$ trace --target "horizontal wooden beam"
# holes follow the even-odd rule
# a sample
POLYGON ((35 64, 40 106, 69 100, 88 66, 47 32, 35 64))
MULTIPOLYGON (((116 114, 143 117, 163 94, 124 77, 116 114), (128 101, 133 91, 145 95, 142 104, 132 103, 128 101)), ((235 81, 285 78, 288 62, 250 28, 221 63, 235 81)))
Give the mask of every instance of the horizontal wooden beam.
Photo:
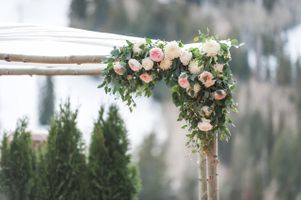
POLYGON ((75 66, 69 67, 65 66, 55 67, 47 67, 43 66, 31 67, 5 67, 0 68, 0 76, 5 75, 27 75, 31 76, 35 75, 50 76, 56 76, 60 75, 71 76, 88 75, 93 76, 99 76, 104 68, 104 65, 99 64, 101 65, 97 66, 79 66, 73 67, 75 66))
POLYGON ((75 56, 42 56, 32 55, 12 54, 8 54, 0 53, 0 60, 6 61, 9 62, 15 62, 30 63, 51 64, 79 64, 92 63, 96 64, 99 63, 99 64, 107 57, 105 56, 96 55, 82 56, 77 55, 75 56))

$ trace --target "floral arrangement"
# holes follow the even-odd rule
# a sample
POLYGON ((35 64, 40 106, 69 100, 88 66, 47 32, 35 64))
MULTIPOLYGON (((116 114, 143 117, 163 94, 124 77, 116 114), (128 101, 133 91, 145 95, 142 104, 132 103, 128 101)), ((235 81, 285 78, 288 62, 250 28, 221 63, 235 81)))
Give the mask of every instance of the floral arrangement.
POLYGON ((103 87, 107 93, 119 94, 122 100, 125 101, 131 110, 135 103, 133 99, 133 93, 137 96, 151 96, 154 87, 156 83, 163 80, 170 87, 173 101, 180 111, 178 120, 184 120, 188 123, 182 128, 189 128, 188 140, 187 145, 194 150, 206 149, 216 137, 217 132, 221 140, 228 140, 230 136, 230 132, 227 125, 233 123, 228 115, 232 111, 236 111, 236 103, 234 102, 232 94, 235 84, 229 63, 231 59, 230 48, 233 46, 238 47, 238 40, 217 40, 215 36, 200 33, 194 38, 195 42, 199 42, 196 47, 187 48, 180 42, 175 41, 169 42, 147 39, 133 43, 127 40, 127 45, 120 48, 115 47, 110 56, 106 61, 107 67, 104 72, 104 79, 102 83, 99 87, 103 87))

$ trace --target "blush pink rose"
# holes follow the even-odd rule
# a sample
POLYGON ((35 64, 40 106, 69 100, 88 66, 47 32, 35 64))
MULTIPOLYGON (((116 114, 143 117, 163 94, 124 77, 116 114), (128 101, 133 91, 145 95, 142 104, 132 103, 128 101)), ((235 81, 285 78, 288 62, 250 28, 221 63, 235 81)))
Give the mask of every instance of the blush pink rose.
POLYGON ((178 83, 180 86, 181 87, 185 89, 189 88, 190 87, 190 83, 189 83, 187 74, 181 74, 178 79, 178 83))
POLYGON ((162 49, 158 48, 152 48, 149 53, 150 58, 151 58, 153 61, 158 62, 162 61, 164 57, 164 53, 163 53, 162 49))
POLYGON ((226 96, 227 95, 225 91, 223 90, 218 90, 214 92, 214 99, 217 100, 223 100, 226 96))
POLYGON ((123 75, 125 71, 124 67, 122 66, 120 62, 116 62, 113 64, 113 68, 116 74, 121 75, 123 75))
POLYGON ((205 71, 201 73, 198 78, 200 82, 201 81, 203 83, 206 88, 208 88, 214 85, 215 84, 215 80, 212 79, 214 78, 212 74, 213 73, 207 72, 209 71, 205 71))
POLYGON ((152 81, 153 79, 152 75, 151 75, 147 73, 144 73, 139 76, 139 77, 143 82, 148 83, 152 81))
POLYGON ((206 132, 210 131, 210 129, 211 131, 213 127, 211 123, 210 124, 210 120, 203 118, 201 122, 198 123, 198 126, 199 130, 206 132))
POLYGON ((139 61, 138 61, 135 59, 130 59, 128 62, 129 66, 133 72, 134 70, 135 72, 140 70, 142 67, 142 66, 139 61))

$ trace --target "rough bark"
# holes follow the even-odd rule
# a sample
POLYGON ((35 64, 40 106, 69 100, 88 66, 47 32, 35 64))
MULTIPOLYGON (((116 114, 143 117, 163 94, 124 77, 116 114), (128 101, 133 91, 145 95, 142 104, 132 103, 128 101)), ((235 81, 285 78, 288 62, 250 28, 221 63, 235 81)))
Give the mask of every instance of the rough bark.
POLYGON ((199 200, 208 200, 207 183, 207 161, 206 154, 203 152, 199 152, 199 200))
POLYGON ((207 152, 207 161, 208 179, 208 200, 218 200, 219 198, 218 179, 217 166, 218 168, 218 144, 217 137, 211 144, 207 152))

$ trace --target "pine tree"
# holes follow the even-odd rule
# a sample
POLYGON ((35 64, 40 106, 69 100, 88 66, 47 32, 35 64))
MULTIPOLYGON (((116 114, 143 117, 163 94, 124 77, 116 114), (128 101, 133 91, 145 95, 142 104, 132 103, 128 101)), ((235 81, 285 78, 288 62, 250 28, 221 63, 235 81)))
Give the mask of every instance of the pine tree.
POLYGON ((35 158, 31 142, 31 136, 30 132, 26 131, 27 125, 27 120, 24 119, 19 121, 16 129, 14 133, 12 141, 8 147, 7 137, 5 135, 2 145, 2 152, 1 165, 3 180, 6 185, 5 191, 8 196, 10 200, 32 200, 34 195, 33 187, 34 181, 35 158))
POLYGON ((94 124, 94 127, 90 149, 89 162, 89 168, 90 174, 89 181, 92 189, 91 193, 91 199, 114 200, 130 200, 137 199, 139 188, 139 180, 136 168, 130 163, 131 159, 128 153, 128 142, 127 135, 123 120, 121 119, 115 106, 111 106, 109 109, 108 118, 104 121, 103 114, 103 108, 100 109, 98 121, 94 124))
POLYGON ((9 164, 8 166, 9 160, 9 146, 7 133, 6 135, 5 133, 2 139, 1 148, 1 152, 0 169, 1 169, 0 174, 0 189, 1 193, 2 193, 6 194, 8 190, 9 180, 9 164))
POLYGON ((105 160, 109 159, 106 149, 104 145, 104 141, 103 130, 102 130, 104 122, 103 119, 103 114, 104 110, 102 107, 99 112, 99 116, 97 121, 94 123, 94 127, 92 135, 90 147, 89 152, 89 156, 88 163, 89 173, 88 177, 89 181, 89 199, 94 200, 101 199, 105 199, 105 192, 103 189, 105 185, 106 182, 108 182, 108 177, 106 173, 105 166, 104 167, 105 160))
POLYGON ((76 122, 78 111, 72 112, 70 102, 68 100, 65 104, 60 106, 60 112, 56 115, 51 124, 49 132, 47 151, 45 157, 47 176, 48 200, 66 199, 79 200, 85 199, 85 177, 86 169, 85 156, 83 153, 83 144, 81 140, 81 133, 76 125, 76 122))
POLYGON ((150 200, 154 199, 159 200, 167 200, 170 194, 170 190, 169 183, 165 175, 166 173, 166 166, 164 158, 165 155, 163 149, 157 144, 156 139, 154 134, 151 134, 145 138, 140 148, 139 155, 139 168, 142 181, 142 189, 140 195, 140 199, 145 200, 150 200))

